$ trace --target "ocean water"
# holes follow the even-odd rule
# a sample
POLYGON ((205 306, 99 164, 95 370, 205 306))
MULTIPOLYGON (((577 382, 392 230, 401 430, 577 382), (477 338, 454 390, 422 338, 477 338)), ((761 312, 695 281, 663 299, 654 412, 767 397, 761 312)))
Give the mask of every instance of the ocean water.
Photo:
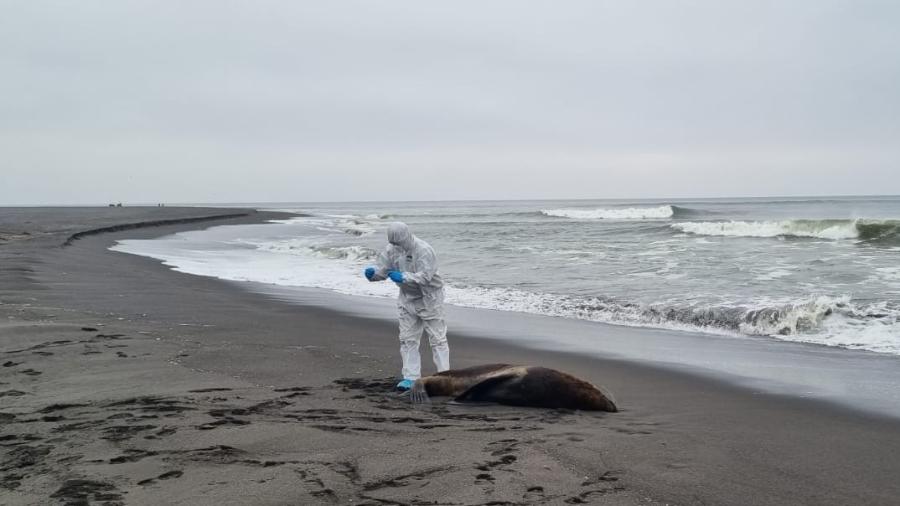
POLYGON ((158 258, 179 271, 231 280, 326 289, 349 295, 394 297, 397 289, 390 283, 368 283, 361 274, 386 242, 384 230, 390 221, 402 220, 435 248, 447 287, 447 303, 460 306, 529 313, 623 325, 663 328, 732 336, 765 336, 783 340, 900 355, 900 197, 755 199, 446 202, 416 203, 262 204, 255 207, 303 214, 261 225, 220 226, 151 240, 121 240, 113 250, 158 258))

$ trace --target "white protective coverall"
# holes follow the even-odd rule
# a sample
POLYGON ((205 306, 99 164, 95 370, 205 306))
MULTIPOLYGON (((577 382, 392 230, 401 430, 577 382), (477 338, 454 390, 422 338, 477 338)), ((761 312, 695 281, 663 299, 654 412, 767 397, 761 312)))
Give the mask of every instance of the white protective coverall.
POLYGON ((449 370, 449 348, 446 337, 447 328, 444 318, 444 297, 443 282, 437 271, 437 260, 433 248, 426 242, 414 236, 405 223, 397 222, 388 225, 388 239, 389 243, 377 259, 376 270, 370 281, 387 280, 389 271, 400 271, 403 275, 403 283, 399 284, 398 304, 400 349, 403 366, 402 371, 403 378, 413 380, 421 377, 420 341, 423 330, 427 333, 434 363, 438 372, 449 370))

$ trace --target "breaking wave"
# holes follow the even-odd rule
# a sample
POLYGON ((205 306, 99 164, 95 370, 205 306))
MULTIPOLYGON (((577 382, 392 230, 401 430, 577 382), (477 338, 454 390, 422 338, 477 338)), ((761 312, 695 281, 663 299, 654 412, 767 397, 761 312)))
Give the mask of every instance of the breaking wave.
MULTIPOLYGON (((900 219, 764 220, 748 221, 744 212, 724 212, 706 203, 689 204, 691 208, 659 202, 540 210, 517 205, 508 210, 467 209, 418 214, 428 220, 423 226, 446 227, 443 232, 465 230, 468 243, 457 245, 445 240, 443 248, 456 255, 447 279, 447 302, 459 306, 536 314, 632 326, 663 328, 737 336, 770 336, 778 339, 900 354, 900 276, 890 255, 900 250, 900 219), (706 279, 724 271, 707 245, 693 250, 695 244, 717 244, 729 255, 744 254, 764 242, 730 238, 787 238, 793 245, 747 261, 747 270, 706 279), (548 266, 559 267, 562 274, 584 276, 587 281, 566 285, 571 278, 545 282, 530 275, 542 275, 548 266), (547 243, 540 230, 530 233, 527 229, 536 222, 569 235, 547 243), (820 255, 794 257, 796 245, 820 255), (718 242, 704 236, 728 237, 718 242), (866 263, 872 254, 879 262, 866 263), (491 279, 496 285, 474 280, 491 279)), ((393 215, 360 213, 356 214, 320 214, 272 221, 299 227, 273 227, 270 233, 252 228, 181 234, 198 240, 121 241, 113 250, 152 256, 182 272, 233 280, 327 289, 350 295, 394 297, 397 289, 391 284, 361 282, 361 269, 373 263, 384 237, 375 235, 393 215)))
POLYGON ((670 205, 654 207, 603 208, 591 209, 555 209, 541 210, 541 214, 552 217, 589 220, 631 220, 654 219, 665 219, 675 217, 678 207, 670 205))
POLYGON ((379 253, 371 248, 356 245, 348 246, 322 246, 310 244, 309 240, 299 239, 279 240, 281 241, 261 242, 241 240, 234 242, 250 246, 258 250, 267 252, 305 256, 311 255, 321 258, 335 260, 343 260, 354 262, 373 261, 379 253))
MULTIPOLYGON (((900 332, 900 305, 889 301, 873 302, 853 301, 850 296, 818 296, 796 301, 774 300, 757 300, 747 304, 702 304, 641 303, 607 297, 591 297, 534 292, 514 288, 474 286, 457 283, 450 279, 447 285, 446 301, 450 304, 465 307, 519 312, 631 326, 663 328, 726 335, 769 336, 785 340, 896 354, 900 354, 900 342, 895 338, 900 332)), ((237 281, 247 281, 328 289, 351 295, 394 297, 397 292, 388 284, 359 282, 361 267, 372 262, 377 254, 375 250, 360 246, 320 246, 300 238, 268 242, 239 241, 247 256, 204 256, 200 262, 194 254, 182 255, 158 241, 123 240, 111 249, 158 258, 179 271, 237 281), (253 253, 254 249, 275 255, 263 257, 253 253)))
POLYGON ((369 261, 373 260, 377 257, 378 252, 370 248, 359 246, 329 247, 321 246, 313 246, 308 248, 315 253, 326 258, 347 260, 354 261, 369 261))
POLYGON ((600 297, 578 298, 548 294, 536 294, 513 289, 468 287, 462 288, 450 286, 447 291, 447 302, 459 306, 521 312, 586 320, 620 325, 661 328, 726 335, 766 336, 784 340, 895 354, 900 354, 900 346, 895 337, 900 330, 900 307, 890 307, 886 302, 870 305, 852 303, 849 296, 833 297, 821 296, 795 302, 763 302, 755 306, 679 306, 632 303, 600 297))
POLYGON ((781 221, 734 221, 708 222, 683 222, 670 224, 670 228, 683 232, 697 235, 735 237, 756 237, 760 238, 783 237, 814 238, 832 240, 842 240, 855 239, 867 242, 896 242, 900 236, 900 220, 783 220, 781 221))
POLYGON ((371 223, 365 219, 352 215, 309 216, 305 215, 289 218, 268 220, 268 223, 277 224, 302 224, 314 226, 321 231, 330 232, 339 232, 356 237, 370 235, 376 231, 376 227, 371 223))

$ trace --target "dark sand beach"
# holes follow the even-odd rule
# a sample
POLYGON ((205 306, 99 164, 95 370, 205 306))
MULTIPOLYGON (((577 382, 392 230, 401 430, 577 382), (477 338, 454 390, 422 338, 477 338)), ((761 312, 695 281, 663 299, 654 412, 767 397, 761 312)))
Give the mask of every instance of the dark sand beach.
POLYGON ((235 283, 177 273, 151 259, 107 251, 116 239, 152 237, 219 224, 262 222, 274 215, 250 210, 186 208, 0 209, 0 504, 587 504, 830 505, 899 503, 900 495, 900 422, 808 400, 759 393, 706 378, 633 363, 530 350, 484 336, 450 333, 454 367, 496 362, 542 365, 567 371, 612 390, 623 410, 619 413, 593 413, 490 406, 447 405, 445 398, 416 409, 391 391, 399 365, 395 325, 389 321, 355 318, 336 311, 295 305, 241 289, 235 283), (77 232, 149 222, 153 227, 119 227, 64 243, 77 232), (214 217, 214 221, 177 221, 214 217))

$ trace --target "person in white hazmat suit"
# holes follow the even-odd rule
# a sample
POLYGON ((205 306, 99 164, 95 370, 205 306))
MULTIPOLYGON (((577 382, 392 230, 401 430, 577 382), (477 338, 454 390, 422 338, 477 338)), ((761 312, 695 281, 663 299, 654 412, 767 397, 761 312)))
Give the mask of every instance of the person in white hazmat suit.
POLYGON ((376 265, 365 269, 364 274, 369 281, 381 281, 389 279, 399 286, 398 302, 400 350, 402 361, 402 379, 396 388, 407 391, 421 375, 420 341, 423 331, 427 334, 432 352, 432 357, 438 372, 449 370, 449 348, 446 336, 447 328, 444 318, 444 297, 443 282, 438 272, 437 260, 433 248, 426 242, 413 235, 405 223, 396 222, 390 224, 387 233, 389 243, 377 258, 376 265))

